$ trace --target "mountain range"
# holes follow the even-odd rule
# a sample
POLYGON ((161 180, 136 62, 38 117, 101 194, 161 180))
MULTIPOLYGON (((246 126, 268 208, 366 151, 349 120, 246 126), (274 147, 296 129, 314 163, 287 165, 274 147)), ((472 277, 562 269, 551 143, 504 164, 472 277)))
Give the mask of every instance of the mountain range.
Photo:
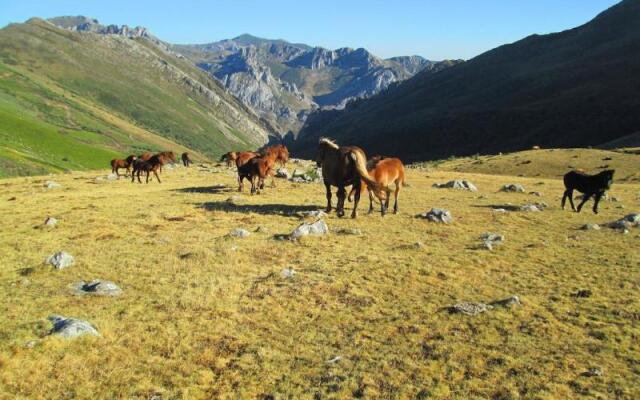
POLYGON ((421 71, 436 72, 461 61, 459 60, 434 62, 418 56, 396 57, 384 60, 375 56, 365 49, 342 48, 335 50, 278 40, 269 40, 245 34, 235 38, 202 45, 175 45, 171 48, 186 57, 220 81, 234 95, 263 118, 267 120, 282 134, 289 132, 296 134, 310 113, 320 110, 344 108, 349 101, 373 96, 388 88, 392 84, 402 81, 421 71))
POLYGON ((624 0, 605 11, 586 24, 566 31, 544 35, 532 35, 514 43, 502 46, 434 74, 424 71, 381 94, 349 105, 343 110, 333 110, 316 113, 307 120, 296 140, 290 137, 288 143, 297 156, 310 157, 314 155, 318 137, 329 136, 344 144, 359 144, 370 154, 376 153, 399 156, 406 160, 422 160, 479 153, 493 153, 530 148, 535 145, 547 147, 572 147, 595 146, 624 137, 636 138, 640 128, 640 31, 640 0, 624 0))

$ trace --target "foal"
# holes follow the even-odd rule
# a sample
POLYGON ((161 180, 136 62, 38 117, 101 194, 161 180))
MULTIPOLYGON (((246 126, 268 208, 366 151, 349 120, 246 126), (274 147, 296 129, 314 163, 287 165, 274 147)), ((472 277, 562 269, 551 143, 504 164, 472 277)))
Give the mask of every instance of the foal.
MULTIPOLYGON (((264 188, 264 182, 265 178, 272 174, 273 169, 277 156, 275 153, 268 153, 266 155, 252 158, 242 165, 238 166, 238 171, 239 187, 238 191, 242 191, 243 187, 243 180, 245 178, 251 182, 251 194, 255 193, 259 194, 260 190, 264 188)), ((275 187, 275 182, 273 182, 273 187, 275 187)))
POLYGON ((227 153, 223 155, 222 156, 219 161, 221 162, 226 160, 227 168, 231 168, 235 162, 237 158, 237 152, 232 152, 227 153))
MULTIPOLYGON (((394 214, 398 213, 398 199, 400 187, 406 185, 405 176, 405 170, 403 164, 399 158, 387 158, 379 156, 373 156, 367 163, 368 173, 379 186, 380 191, 376 192, 376 196, 379 200, 381 205, 381 213, 384 217, 389 206, 391 189, 389 187, 392 183, 395 184, 394 198, 394 214)), ((370 204, 368 213, 373 213, 373 200, 374 194, 372 190, 368 188, 366 183, 362 180, 361 185, 361 190, 368 189, 370 204)), ((351 202, 351 197, 354 192, 353 188, 348 198, 351 202)))
POLYGON ((162 165, 167 162, 167 157, 162 153, 157 154, 145 161, 141 160, 137 160, 133 162, 132 183, 133 183, 137 172, 137 178, 139 183, 142 183, 140 178, 140 174, 143 170, 146 174, 146 183, 149 183, 150 172, 153 172, 159 183, 161 183, 157 172, 161 169, 162 165))
POLYGON ((185 167, 189 167, 189 166, 192 162, 189 156, 189 153, 185 152, 183 153, 182 153, 181 157, 183 164, 185 167))
POLYGON ((118 180, 120 176, 118 170, 121 168, 125 168, 127 172, 127 174, 130 173, 130 170, 132 163, 138 158, 134 155, 130 155, 125 159, 123 160, 119 159, 115 159, 111 160, 112 172, 116 174, 118 178, 118 180))
POLYGON ((593 196, 595 196, 593 212, 598 214, 598 205, 606 190, 609 190, 613 182, 613 177, 616 170, 606 170, 594 175, 589 175, 582 172, 575 171, 571 171, 564 175, 564 184, 566 189, 561 202, 562 208, 564 211, 566 199, 568 198, 573 211, 580 212, 584 204, 593 196), (573 202, 573 191, 576 190, 584 194, 581 202, 576 209, 573 202))

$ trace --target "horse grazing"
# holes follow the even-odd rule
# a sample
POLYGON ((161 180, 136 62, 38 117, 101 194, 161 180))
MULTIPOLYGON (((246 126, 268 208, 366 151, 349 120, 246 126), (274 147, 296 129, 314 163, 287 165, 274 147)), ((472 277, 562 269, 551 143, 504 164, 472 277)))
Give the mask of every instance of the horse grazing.
POLYGON ((219 162, 226 161, 227 167, 227 168, 231 168, 235 162, 237 158, 237 152, 231 152, 223 154, 219 161, 219 162))
POLYGON ((114 159, 110 162, 112 169, 112 173, 115 173, 119 179, 120 176, 118 170, 122 168, 126 168, 127 174, 130 173, 130 169, 132 165, 132 163, 138 158, 134 155, 130 155, 125 159, 124 160, 118 159, 114 159))
POLYGON ((351 217, 356 219, 357 213, 357 206, 360 198, 361 186, 361 182, 364 181, 370 189, 377 193, 379 192, 379 186, 369 175, 366 168, 366 156, 363 150, 355 146, 339 146, 334 142, 327 138, 320 138, 319 142, 317 160, 316 158, 317 166, 322 168, 322 174, 326 191, 327 205, 326 212, 331 212, 331 186, 338 187, 337 195, 338 199, 336 210, 339 217, 344 216, 344 203, 347 196, 345 186, 353 185, 355 189, 354 204, 351 217))
POLYGON ((183 164, 185 167, 189 167, 190 164, 192 164, 192 162, 190 158, 189 153, 185 152, 183 153, 182 153, 181 157, 183 164))
MULTIPOLYGON (((398 213, 398 198, 400 187, 406 185, 405 176, 405 171, 404 166, 401 160, 397 158, 387 158, 379 156, 374 156, 367 163, 367 169, 371 177, 378 183, 381 191, 376 194, 381 205, 381 215, 384 216, 389 206, 391 189, 389 187, 392 183, 395 184, 394 198, 394 214, 398 213)), ((374 193, 370 190, 368 190, 370 205, 368 213, 373 212, 373 201, 374 193)), ((364 180, 361 184, 361 191, 368 189, 364 180)), ((350 202, 355 189, 354 187, 349 195, 350 202)))
POLYGON ((150 172, 153 172, 159 183, 161 183, 157 172, 161 169, 162 165, 168 162, 169 157, 162 153, 154 155, 147 160, 146 161, 138 159, 139 160, 134 161, 133 166, 132 178, 131 182, 133 183, 136 175, 139 183, 142 183, 140 177, 141 172, 145 171, 146 175, 146 183, 149 183, 150 172))
MULTIPOLYGON (((265 155, 254 157, 250 159, 242 165, 238 166, 238 173, 239 187, 238 191, 242 191, 243 187, 243 180, 245 178, 251 182, 251 194, 255 193, 259 194, 260 190, 264 188, 264 182, 265 178, 272 174, 273 168, 274 168, 277 156, 276 153, 269 153, 265 155)), ((275 187, 275 182, 273 182, 273 187, 275 187)))
POLYGON ((589 175, 582 172, 575 171, 571 171, 564 175, 564 184, 566 189, 561 202, 562 209, 564 210, 567 197, 570 202, 573 211, 580 212, 584 204, 593 196, 595 196, 593 212, 598 214, 598 204, 607 189, 609 190, 613 182, 613 177, 616 170, 606 170, 594 175, 589 175), (576 190, 584 194, 581 202, 576 209, 573 202, 573 191, 576 190))

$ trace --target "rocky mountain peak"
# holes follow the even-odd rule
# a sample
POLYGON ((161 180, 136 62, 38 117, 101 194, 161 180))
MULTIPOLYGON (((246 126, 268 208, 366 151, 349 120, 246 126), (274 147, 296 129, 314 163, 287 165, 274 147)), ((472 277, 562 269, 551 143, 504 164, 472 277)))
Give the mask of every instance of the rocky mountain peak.
POLYGON ((152 37, 147 28, 139 26, 134 27, 130 27, 126 25, 118 25, 112 24, 107 26, 100 24, 97 19, 83 16, 62 16, 48 19, 47 21, 60 28, 80 32, 90 32, 108 35, 119 35, 129 37, 152 37))

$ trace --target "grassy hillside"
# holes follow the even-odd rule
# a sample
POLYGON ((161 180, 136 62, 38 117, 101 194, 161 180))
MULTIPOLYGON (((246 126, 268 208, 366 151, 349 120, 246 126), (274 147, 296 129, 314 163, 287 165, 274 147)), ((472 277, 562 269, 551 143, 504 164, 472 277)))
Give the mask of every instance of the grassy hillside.
POLYGON ((65 31, 41 20, 33 19, 27 23, 10 25, 0 31, 0 113, 4 116, 0 120, 0 174, 9 175, 88 168, 96 168, 115 156, 147 149, 171 148, 177 151, 189 149, 198 156, 216 156, 228 149, 258 146, 266 141, 267 132, 260 122, 243 106, 230 96, 215 82, 192 64, 163 51, 160 45, 146 39, 65 31))
POLYGON ((10 179, 0 182, 0 216, 6 228, 0 231, 0 397, 49 398, 402 398, 464 399, 571 398, 636 399, 640 397, 638 361, 640 259, 637 250, 638 228, 625 235, 604 227, 599 231, 579 231, 579 227, 588 222, 603 224, 640 209, 639 183, 615 183, 611 192, 620 202, 602 202, 600 215, 559 210, 562 183, 556 178, 499 176, 421 169, 408 170, 409 187, 402 189, 399 215, 362 215, 354 221, 330 215, 326 220, 332 232, 324 238, 305 238, 299 243, 276 240, 276 235, 290 233, 300 222, 294 212, 324 207, 323 185, 284 182, 258 196, 240 195, 243 202, 229 203, 235 184, 234 172, 178 168, 162 172, 163 183, 144 185, 94 180, 107 171, 76 173, 55 177, 63 189, 44 190, 45 177, 10 179), (68 341, 48 336, 50 314, 88 319, 103 336, 68 341), (462 301, 489 301, 517 294, 523 305, 495 309, 474 317, 444 312, 441 308, 462 301), (109 298, 74 295, 71 284, 96 278, 112 280, 124 289, 121 297, 109 298), (522 204, 533 201, 546 201, 550 208, 540 213, 495 213, 489 206, 506 203, 522 204), (42 264, 44 257, 61 249, 75 255, 76 265, 58 272, 42 264), (413 216, 432 207, 449 208, 455 220, 451 225, 437 225, 413 216), (478 186, 478 193, 431 188, 431 184, 456 178, 469 179, 478 186), (505 235, 505 243, 491 251, 478 249, 480 234, 487 231, 505 235), (496 193, 504 183, 519 183, 544 195, 496 193), (229 230, 240 227, 253 232, 247 239, 227 238, 229 230), (56 229, 37 229, 48 215, 60 219, 56 229), (339 235, 339 228, 360 228, 361 235, 339 235), (602 376, 588 377, 581 375, 593 366, 602 369, 602 376), (298 271, 292 279, 283 278, 280 271, 288 266, 298 271), (590 297, 574 297, 579 290, 590 290, 590 297))
POLYGON ((478 156, 459 158, 425 163, 425 165, 433 167, 439 170, 472 173, 533 177, 560 178, 568 171, 574 169, 581 169, 588 173, 595 174, 605 169, 616 169, 615 182, 621 182, 636 183, 640 182, 640 153, 633 149, 625 149, 612 151, 592 149, 541 149, 510 153, 502 155, 478 156))
POLYGON ((640 124, 640 97, 636 95, 640 82, 638 74, 632 73, 640 68, 640 1, 624 0, 584 25, 567 31, 545 35, 532 35, 517 42, 499 47, 466 62, 433 74, 421 73, 383 94, 357 104, 343 112, 329 112, 310 117, 293 145, 294 153, 308 158, 314 150, 318 136, 329 135, 344 143, 362 144, 371 152, 396 154, 415 161, 473 154, 527 149, 534 145, 546 147, 568 147, 595 146, 638 131, 640 124))

